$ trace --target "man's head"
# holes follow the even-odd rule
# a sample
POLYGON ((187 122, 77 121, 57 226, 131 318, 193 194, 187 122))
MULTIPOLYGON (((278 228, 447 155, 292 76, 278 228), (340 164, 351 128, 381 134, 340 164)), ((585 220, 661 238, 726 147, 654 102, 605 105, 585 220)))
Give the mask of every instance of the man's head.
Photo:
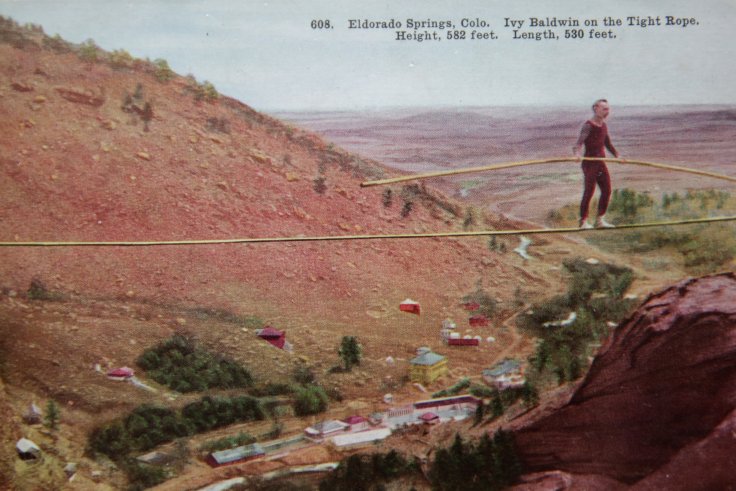
POLYGON ((595 101, 592 107, 594 113, 596 117, 602 120, 607 118, 610 112, 610 108, 607 99, 600 99, 595 101))

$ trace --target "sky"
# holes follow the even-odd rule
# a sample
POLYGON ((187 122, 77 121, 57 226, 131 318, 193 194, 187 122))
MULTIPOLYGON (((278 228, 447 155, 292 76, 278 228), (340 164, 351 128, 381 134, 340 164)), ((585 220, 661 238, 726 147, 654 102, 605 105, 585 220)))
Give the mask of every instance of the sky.
POLYGON ((348 0, 190 1, 186 0, 0 0, 0 14, 22 23, 40 24, 48 35, 58 34, 75 44, 90 39, 106 50, 124 49, 137 58, 165 59, 176 72, 212 82, 220 92, 265 111, 348 110, 414 106, 586 105, 603 96, 618 105, 659 104, 736 104, 736 45, 732 36, 736 15, 736 0, 617 0, 504 0, 406 1, 348 0), (578 19, 582 26, 571 29, 569 35, 583 34, 583 38, 564 38, 565 27, 553 27, 560 40, 514 39, 514 28, 518 36, 544 34, 546 27, 529 27, 532 18, 578 19), (428 28, 442 40, 397 41, 397 31, 416 32, 407 28, 407 19, 453 22, 454 29, 428 28), (628 26, 627 16, 666 21, 666 16, 696 20, 693 25, 628 26), (402 29, 349 29, 350 20, 401 21, 402 29), (589 38, 591 29, 602 33, 611 30, 616 38, 589 38), (498 39, 470 39, 472 32, 493 33, 498 39), (604 16, 623 20, 623 26, 603 26, 604 16), (462 19, 481 20, 486 26, 461 27, 462 19), (449 31, 464 31, 465 40, 447 40, 449 31), (312 28, 312 21, 330 21, 330 29, 312 28), (525 23, 519 28, 506 26, 506 18, 525 23), (599 23, 594 27, 583 25, 587 18, 599 23))

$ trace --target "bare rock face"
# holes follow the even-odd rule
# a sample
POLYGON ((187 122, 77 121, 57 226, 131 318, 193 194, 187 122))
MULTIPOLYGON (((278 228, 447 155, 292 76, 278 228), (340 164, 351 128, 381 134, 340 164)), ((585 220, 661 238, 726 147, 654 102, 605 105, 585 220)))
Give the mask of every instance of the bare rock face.
POLYGON ((59 93, 61 97, 71 102, 88 105, 96 107, 100 107, 105 101, 105 97, 99 94, 95 94, 92 90, 73 87, 56 87, 56 91, 59 93))
POLYGON ((516 434, 516 441, 528 472, 559 470, 573 474, 605 476, 641 489, 726 489, 736 481, 736 380, 736 277, 729 273, 684 281, 650 297, 609 339, 596 358, 586 378, 566 405, 556 412, 521 429, 516 434))

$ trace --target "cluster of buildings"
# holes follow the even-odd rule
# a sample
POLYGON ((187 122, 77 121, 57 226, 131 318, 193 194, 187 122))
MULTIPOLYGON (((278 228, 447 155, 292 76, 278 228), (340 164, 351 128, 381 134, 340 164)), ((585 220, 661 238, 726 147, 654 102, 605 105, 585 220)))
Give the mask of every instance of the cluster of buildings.
MULTIPOLYGON (((337 449, 349 449, 373 443, 387 438, 395 428, 411 425, 433 425, 446 421, 463 419, 475 413, 482 400, 471 395, 465 394, 447 397, 428 399, 401 406, 394 407, 384 412, 375 413, 368 417, 354 415, 342 420, 327 420, 319 422, 305 429, 301 438, 310 442, 328 444, 337 449)), ((429 347, 420 347, 410 362, 410 380, 415 383, 430 384, 449 372, 447 357, 434 352, 429 347)), ((521 363, 517 360, 507 359, 491 368, 483 370, 482 377, 485 383, 500 390, 522 386, 525 382, 521 363)), ((239 463, 265 456, 268 451, 263 444, 256 443, 211 453, 207 458, 207 462, 214 467, 239 463)), ((483 339, 479 336, 461 336, 455 332, 456 325, 448 319, 443 322, 440 333, 445 344, 452 346, 478 346, 483 339)), ((256 335, 280 349, 289 349, 284 332, 269 326, 256 331, 256 335)), ((421 308, 418 302, 407 299, 400 304, 400 311, 420 315, 421 308)), ((480 327, 488 325, 488 319, 479 313, 469 318, 470 326, 480 327)), ((478 305, 467 305, 465 309, 476 310, 478 305)), ((495 342, 494 337, 488 337, 487 342, 495 342)))
MULTIPOLYGON (((471 395, 460 395, 448 397, 430 399, 392 408, 384 412, 374 413, 367 418, 359 415, 354 415, 342 420, 327 420, 319 422, 305 429, 301 439, 320 444, 327 444, 338 450, 347 450, 371 444, 383 440, 392 434, 393 429, 410 425, 433 425, 452 420, 460 420, 474 414, 481 400, 471 395)), ((255 443, 231 449, 213 452, 206 458, 207 463, 213 467, 237 464, 265 456, 268 451, 266 444, 255 443)))
POLYGON ((373 413, 367 418, 357 415, 341 420, 322 421, 305 429, 304 434, 305 438, 311 441, 321 443, 326 442, 339 449, 353 448, 368 443, 384 439, 391 434, 392 429, 409 425, 424 424, 435 424, 445 421, 463 419, 469 415, 474 414, 481 400, 471 395, 460 395, 419 401, 401 406, 394 407, 384 412, 373 413))

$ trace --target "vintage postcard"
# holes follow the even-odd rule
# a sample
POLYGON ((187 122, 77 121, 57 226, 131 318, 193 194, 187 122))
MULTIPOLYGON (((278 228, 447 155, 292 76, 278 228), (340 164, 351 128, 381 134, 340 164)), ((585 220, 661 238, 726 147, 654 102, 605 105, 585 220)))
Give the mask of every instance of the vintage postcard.
POLYGON ((722 490, 735 488, 736 329, 736 44, 732 41, 736 4, 730 0, 624 2, 524 1, 211 1, 0 0, 0 416, 0 489, 351 490, 722 490))

